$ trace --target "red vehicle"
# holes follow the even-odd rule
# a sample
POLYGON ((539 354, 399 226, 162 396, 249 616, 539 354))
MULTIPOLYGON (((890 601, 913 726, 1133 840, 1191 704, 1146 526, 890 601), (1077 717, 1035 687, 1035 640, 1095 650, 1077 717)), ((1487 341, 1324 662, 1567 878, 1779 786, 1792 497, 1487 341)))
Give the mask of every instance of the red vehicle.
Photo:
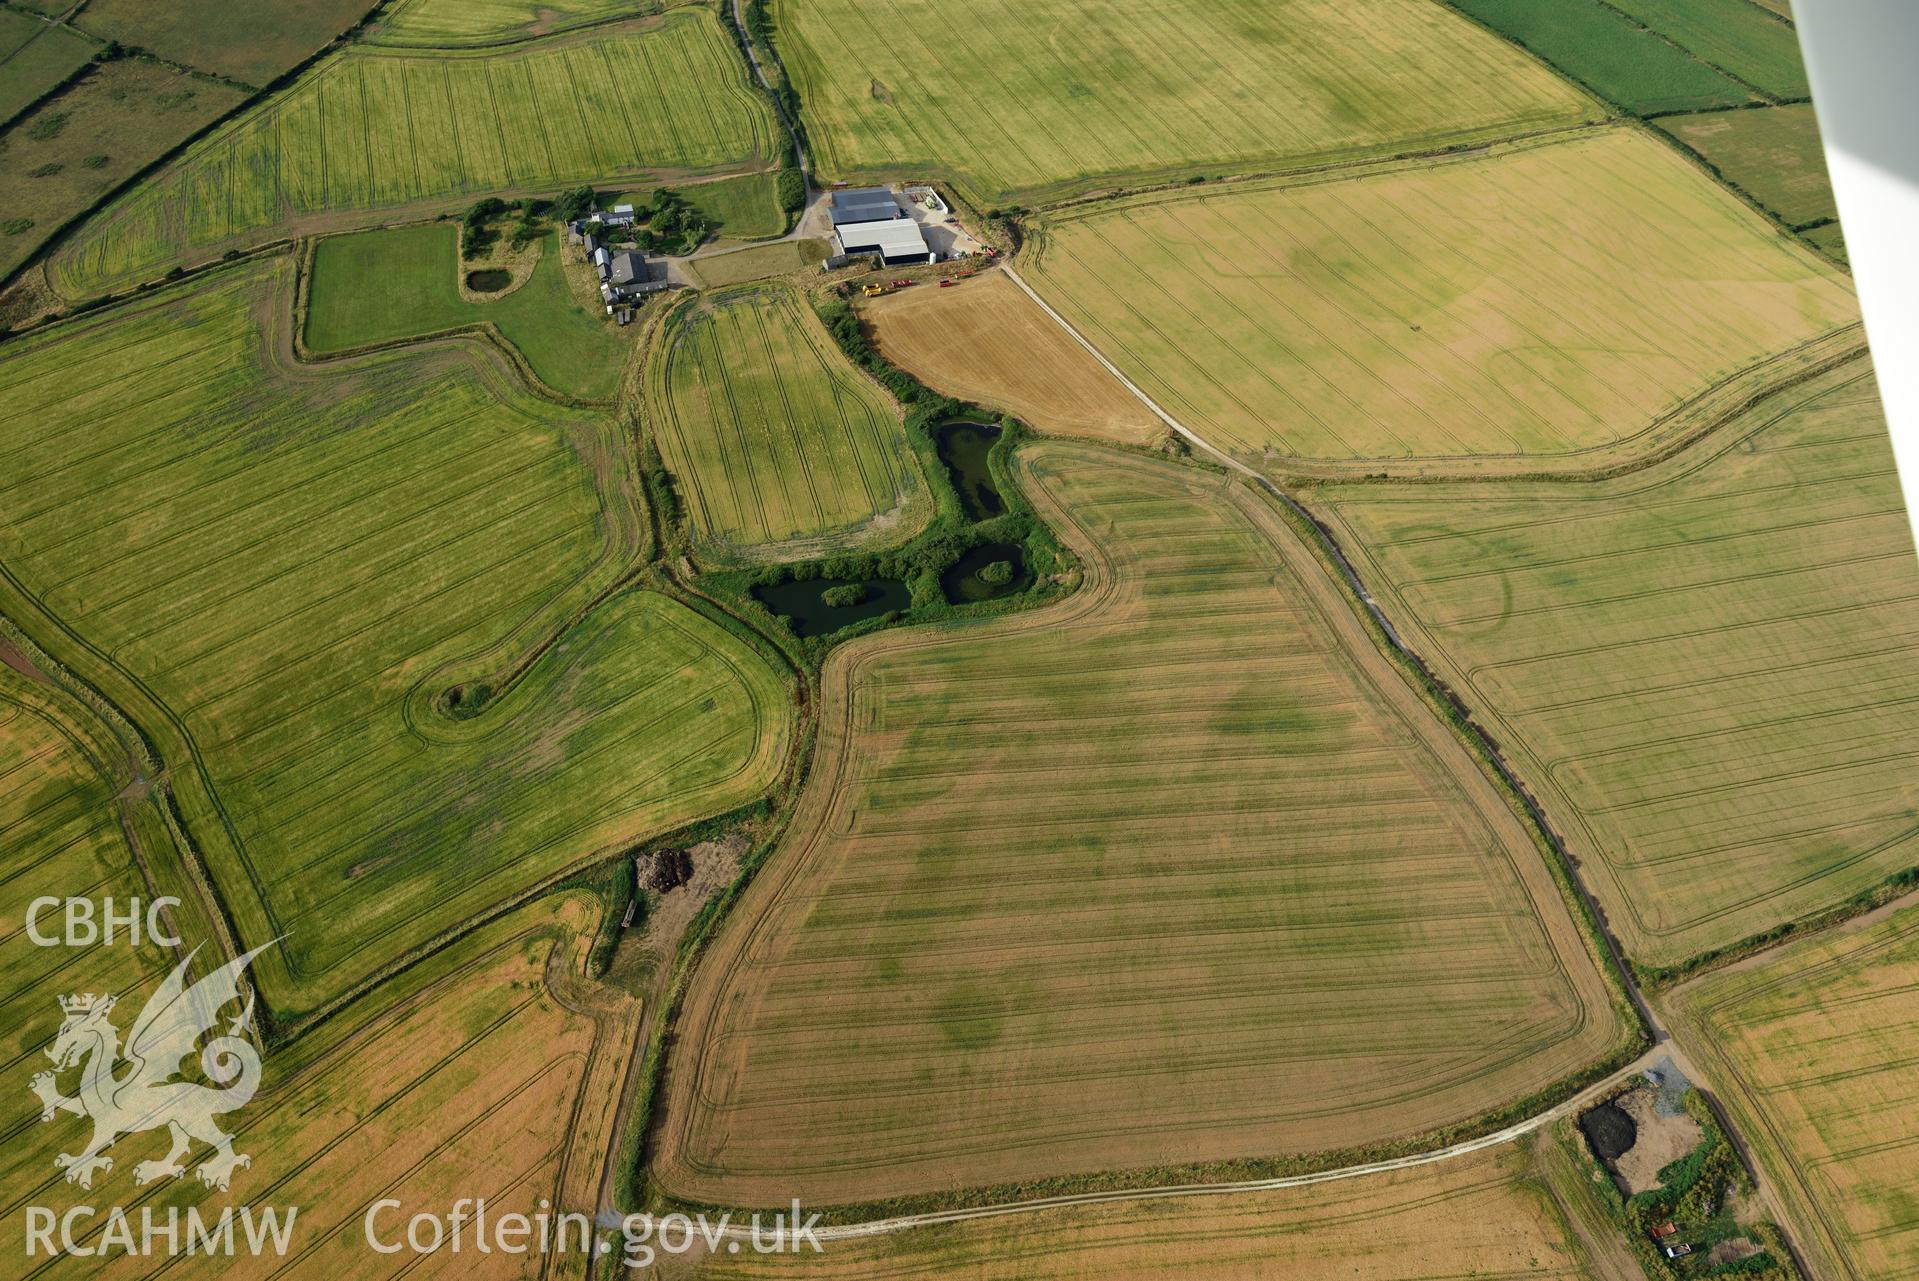
POLYGON ((1673 1222, 1669 1221, 1650 1230, 1650 1234, 1655 1241, 1661 1241, 1677 1234, 1678 1228, 1673 1222))
POLYGON ((891 282, 894 288, 902 288, 912 286, 915 282, 910 279, 897 279, 891 282))
POLYGON ((957 282, 952 279, 941 279, 939 282, 939 288, 944 288, 953 287, 957 282))

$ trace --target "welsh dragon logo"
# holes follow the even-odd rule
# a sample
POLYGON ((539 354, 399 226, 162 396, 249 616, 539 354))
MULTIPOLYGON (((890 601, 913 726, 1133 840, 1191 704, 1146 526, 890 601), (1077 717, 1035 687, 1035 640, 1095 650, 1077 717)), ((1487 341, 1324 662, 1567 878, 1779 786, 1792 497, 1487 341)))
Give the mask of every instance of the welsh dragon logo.
POLYGON ((206 1185, 225 1191, 236 1168, 250 1166, 250 1157, 233 1151, 232 1136, 215 1124, 215 1118, 243 1107, 253 1098, 261 1078, 260 1052, 245 1037, 252 1025, 253 995, 224 1031, 201 1047, 200 1039, 218 1024, 221 1010, 240 999, 239 980, 262 947, 244 954, 189 987, 186 976, 197 947, 172 972, 144 1006, 123 1043, 111 1018, 117 998, 89 993, 59 998, 64 1019, 47 1054, 55 1068, 33 1076, 31 1088, 41 1101, 43 1123, 65 1110, 93 1121, 93 1137, 80 1153, 55 1156, 68 1181, 90 1189, 95 1171, 111 1171, 114 1162, 104 1152, 123 1135, 165 1127, 173 1144, 163 1159, 142 1161, 133 1168, 136 1185, 185 1174, 184 1159, 196 1140, 214 1150, 196 1171, 206 1185), (197 1048, 203 1073, 215 1086, 174 1079, 197 1048), (56 1075, 84 1061, 77 1095, 61 1095, 56 1075))

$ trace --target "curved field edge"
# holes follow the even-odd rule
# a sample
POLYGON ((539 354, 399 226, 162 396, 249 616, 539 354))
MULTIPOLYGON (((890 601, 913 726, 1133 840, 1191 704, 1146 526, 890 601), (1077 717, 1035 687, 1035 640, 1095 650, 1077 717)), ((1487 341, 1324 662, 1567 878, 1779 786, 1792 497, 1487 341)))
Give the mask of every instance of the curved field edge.
MULTIPOLYGON (((1601 980, 1605 952, 1588 930, 1575 929, 1560 868, 1544 869, 1526 863, 1537 909, 1559 922, 1557 946, 1573 949, 1574 965, 1590 975, 1588 1014, 1600 1018, 1592 1060, 1569 1076, 1541 1084, 1526 1097, 1439 1128, 1335 1152, 1207 1160, 1169 1167, 1037 1176, 1016 1182, 892 1196, 882 1201, 816 1193, 811 1201, 835 1201, 834 1219, 901 1210, 983 1204, 1069 1189, 1138 1187, 1316 1170, 1434 1149, 1463 1137, 1487 1134, 1569 1096, 1632 1057, 1643 1039, 1616 975, 1601 980)), ((776 854, 772 866, 754 879, 695 970, 672 1038, 677 1051, 668 1057, 650 1175, 654 1191, 674 1200, 695 1202, 679 1157, 680 1137, 718 1007, 713 1006, 748 936, 803 868, 776 854)), ((821 752, 786 839, 812 831, 837 795, 837 775, 848 742, 843 721, 855 675, 863 664, 894 649, 964 637, 985 644, 1007 635, 1062 626, 1100 611, 1116 589, 1110 578, 1090 573, 1087 586, 1063 603, 1004 626, 921 628, 856 641, 832 653, 823 672, 821 752)), ((1493 788, 1480 763, 1468 759, 1452 728, 1433 722, 1433 707, 1400 683, 1406 677, 1388 666, 1303 541, 1286 549, 1289 558, 1304 563, 1307 589, 1324 597, 1315 607, 1380 670, 1373 679, 1390 682, 1425 734, 1466 771, 1484 816, 1514 831, 1524 823, 1518 805, 1493 788)), ((1082 458, 1160 468, 1189 477, 1206 474, 1090 447, 1046 444, 1023 449, 1018 456, 1021 479, 1030 482, 1035 458, 1082 458)), ((1057 525, 1073 526, 1072 548, 1094 567, 1105 563, 1096 541, 1042 489, 1041 512, 1057 525)), ((1252 488, 1216 479, 1219 493, 1245 508, 1265 511, 1261 521, 1269 529, 1283 522, 1252 488)), ((1549 851, 1530 826, 1515 853, 1526 860, 1549 851)), ((1291 542, 1292 534, 1279 528, 1271 533, 1291 542)))
MULTIPOLYGON (((614 591, 657 602, 648 609, 676 611, 681 622, 732 653, 752 677, 737 688, 753 702, 760 729, 748 768, 723 790, 689 792, 645 831, 628 832, 612 848, 580 850, 564 863, 522 873, 519 885, 476 906, 470 916, 492 915, 648 834, 732 808, 762 793, 780 770, 793 737, 790 684, 775 650, 746 627, 714 621, 710 611, 674 603, 670 583, 627 587, 626 579, 644 543, 645 519, 626 446, 608 434, 599 460, 588 464, 605 503, 600 569, 549 597, 542 609, 526 616, 517 632, 496 636, 490 646, 422 677, 399 709, 417 731, 445 717, 434 704, 441 684, 490 685, 503 708, 525 701, 520 680, 551 648, 568 645, 578 625, 603 614, 614 591)), ((131 733, 153 746, 157 776, 170 784, 172 801, 163 810, 183 845, 200 850, 182 860, 199 875, 210 866, 234 935, 253 941, 279 934, 189 729, 155 694, 54 616, 38 609, 10 576, 0 581, 7 612, 48 648, 107 706, 121 710, 131 733)), ((298 977, 285 960, 262 957, 261 980, 283 1026, 309 1022, 423 951, 429 951, 466 928, 465 922, 448 917, 437 930, 414 923, 401 933, 385 932, 388 951, 360 949, 350 968, 316 982, 314 976, 298 977)), ((243 272, 227 279, 244 290, 265 273, 274 281, 252 310, 257 322, 282 345, 266 344, 285 360, 287 272, 243 272)), ((177 302, 181 291, 169 290, 134 307, 60 326, 34 343, 50 342, 177 302)), ((483 362, 448 355, 483 376, 482 384, 509 402, 518 394, 483 362)), ((440 736, 452 743, 485 722, 455 722, 440 736)), ((363 367, 381 369, 383 357, 363 367)))
POLYGON ((1919 896, 1910 895, 1833 929, 1739 961, 1726 969, 1686 981, 1659 1000, 1742 1135, 1748 1161, 1765 1173, 1817 1275, 1852 1278, 1905 1275, 1919 1262, 1919 1235, 1911 1211, 1910 1153, 1919 1143, 1919 1112, 1911 1088, 1911 1047, 1900 1038, 1913 1019, 1914 976, 1919 973, 1919 896))
MULTIPOLYGON (((806 1270, 823 1278, 925 1278, 964 1275, 987 1281, 1062 1281, 1068 1278, 1174 1275, 1199 1281, 1225 1281, 1229 1278, 1358 1276, 1368 1281, 1423 1281, 1435 1277, 1495 1276, 1511 1281, 1620 1281, 1621 1274, 1595 1261, 1587 1227, 1564 1203, 1582 1190, 1565 1186, 1557 1152, 1542 1145, 1512 1145, 1447 1164, 1349 1181, 1273 1191, 1060 1208, 853 1239, 835 1238, 806 1270)), ((791 1264, 745 1252, 714 1255, 702 1264, 702 1278, 761 1278, 792 1270, 791 1264)))
POLYGON ((675 304, 652 335, 642 377, 645 429, 679 491, 679 502, 698 552, 719 561, 796 560, 892 542, 922 523, 931 508, 927 484, 903 429, 901 410, 884 390, 846 358, 800 291, 786 284, 747 284, 693 295, 675 304))
POLYGON ((1787 691, 1807 706, 1804 734, 1855 724, 1866 743, 1897 744, 1894 722, 1859 722, 1871 709, 1833 675, 1865 661, 1859 680, 1889 682, 1911 610, 1910 541, 1864 353, 1853 354, 1755 399, 1685 449, 1597 486, 1459 482, 1455 487, 1348 485, 1310 491, 1392 615, 1519 763, 1519 776, 1546 797, 1545 811, 1570 832, 1642 980, 1659 986, 1874 906, 1911 885, 1910 829, 1885 784, 1870 791, 1871 753, 1835 748, 1802 764, 1813 782, 1743 781, 1726 749, 1687 764, 1672 760, 1677 744, 1639 743, 1627 730, 1662 723, 1678 741, 1746 743, 1766 762, 1812 750, 1777 737, 1787 691), (1720 860, 1719 882, 1669 852, 1686 823, 1704 824, 1723 848, 1769 843, 1775 860, 1720 860), (1823 776, 1844 789, 1838 815, 1764 814, 1795 786, 1808 802, 1823 776), (1719 805, 1718 819, 1695 818, 1653 785, 1657 775, 1701 776, 1699 806, 1719 805), (1674 712, 1691 678, 1747 690, 1738 704, 1674 712), (1596 521, 1582 536, 1610 539, 1604 552, 1535 545, 1556 526, 1596 521), (1596 657, 1615 644, 1660 666, 1632 683, 1601 675, 1622 659, 1596 657), (1580 744, 1611 772, 1604 812, 1588 814, 1594 764, 1580 765, 1580 744), (1860 831, 1819 870, 1813 838, 1852 830, 1860 831), (1582 646, 1537 629, 1576 610, 1582 646), (1434 559, 1464 539, 1478 555, 1472 567, 1434 559), (1751 812, 1727 812, 1717 795, 1743 789, 1751 812), (1498 574, 1497 595, 1463 596, 1483 574, 1498 574), (1642 702, 1637 723, 1606 710, 1624 698, 1642 702), (1845 533, 1843 538, 1794 536, 1795 522, 1845 533), (1637 777, 1615 775, 1638 758, 1663 762, 1637 777), (1648 880, 1664 862, 1691 879, 1648 880), (1701 648, 1723 626, 1730 643, 1701 648), (1601 718, 1576 734, 1571 729, 1587 714, 1601 718), (1620 576, 1648 566, 1623 592, 1620 576), (1769 632, 1794 638, 1775 652, 1769 632))
POLYGON ((357 229, 458 208, 478 195, 546 195, 578 182, 606 184, 765 168, 782 145, 771 106, 750 84, 732 42, 711 10, 695 6, 658 17, 548 37, 513 49, 413 50, 358 44, 325 56, 286 89, 228 119, 75 229, 46 258, 44 276, 55 294, 70 302, 112 293, 163 274, 289 237, 357 229), (618 78, 626 73, 680 89, 650 116, 634 113, 653 99, 623 97, 618 78), (434 77, 448 104, 432 111, 411 107, 415 79, 434 77), (364 145, 330 156, 327 128, 353 130, 364 145), (461 116, 493 126, 468 136, 458 131, 461 116), (382 123, 405 133, 401 141, 369 135, 382 123), (460 67, 476 68, 456 88, 448 77, 460 67), (654 69, 654 60, 678 55, 684 65, 654 69), (369 118, 381 104, 395 114, 386 121, 369 118), (614 53, 648 69, 614 66, 614 53))
POLYGON ((1687 439, 1724 404, 1860 339, 1849 282, 1816 253, 1786 235, 1698 170, 1669 143, 1636 126, 1611 126, 1499 144, 1472 153, 1358 166, 1275 179, 1213 184, 1052 210, 1034 221, 1028 272, 1037 291, 1170 412, 1240 461, 1275 477, 1503 476, 1612 470, 1687 439), (1665 311, 1605 277, 1607 262, 1642 258, 1665 311))

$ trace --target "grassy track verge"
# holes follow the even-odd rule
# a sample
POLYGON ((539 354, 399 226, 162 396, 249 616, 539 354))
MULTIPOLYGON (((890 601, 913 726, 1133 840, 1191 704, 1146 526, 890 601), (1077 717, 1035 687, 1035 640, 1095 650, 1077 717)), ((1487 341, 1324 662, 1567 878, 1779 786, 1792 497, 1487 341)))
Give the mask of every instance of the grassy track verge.
POLYGON ((532 400, 464 349, 386 355, 319 372, 288 367, 268 330, 285 327, 284 259, 19 342, 0 363, 0 442, 9 525, 0 539, 8 613, 152 735, 192 829, 244 939, 287 936, 261 975, 267 994, 290 1020, 319 1009, 386 965, 585 861, 757 795, 778 772, 792 729, 784 680, 747 644, 663 594, 626 585, 645 539, 626 442, 601 418, 532 400))
POLYGON ((1307 551, 1265 503, 1227 477, 1088 446, 1047 443, 1019 453, 1022 486, 1088 565, 1086 586, 1061 606, 1000 623, 892 632, 838 649, 825 667, 819 758, 784 844, 750 886, 694 978, 680 1025, 655 1176, 670 1194, 731 1203, 847 1202, 1144 1166, 1300 1155, 1439 1129, 1550 1085, 1617 1050, 1630 1036, 1531 838, 1461 745, 1381 657, 1307 551), (1451 1035, 1463 1019, 1502 1030, 1466 1048, 1451 1035))
POLYGON ((1630 956, 1648 968, 1668 967, 1845 900, 1919 861, 1901 761, 1914 749, 1903 691, 1915 681, 1909 641, 1918 623, 1919 581, 1879 406, 1868 372, 1857 359, 1762 402, 1704 442, 1650 469, 1591 486, 1506 483, 1328 487, 1318 497, 1389 614, 1488 727, 1567 835, 1630 956))
POLYGON ((172 264, 210 260, 223 250, 271 240, 290 230, 343 229, 378 221, 378 211, 453 205, 470 196, 521 190, 550 191, 577 183, 607 184, 624 177, 759 165, 779 152, 778 129, 769 105, 749 88, 730 42, 710 10, 691 7, 651 22, 553 38, 510 51, 420 54, 358 46, 317 63, 290 89, 204 138, 154 179, 108 207, 52 257, 49 274, 54 286, 69 297, 92 296, 158 275, 172 264))
POLYGON ((1356 473, 1416 460, 1564 459, 1565 467, 1641 435, 1699 390, 1780 351, 1857 321, 1856 301, 1842 274, 1778 237, 1764 221, 1639 130, 1620 128, 1494 150, 1490 155, 1390 165, 1354 174, 1214 187, 1071 211, 1042 224, 1037 257, 1021 268, 1036 289, 1158 402, 1208 440, 1256 467, 1283 468, 1288 458, 1342 461, 1356 473))
POLYGON ((860 0, 774 0, 781 58, 798 92, 821 177, 946 174, 977 203, 1035 202, 1110 182, 1286 167, 1371 154, 1395 154, 1486 140, 1591 119, 1594 106, 1525 58, 1436 6, 1377 0, 1284 0, 1263 4, 1072 0, 1042 8, 996 0, 955 7, 932 0, 907 0, 887 6, 883 22, 860 0))
MULTIPOLYGON (((1370 1281, 1426 1281, 1435 1276, 1495 1275, 1515 1281, 1611 1281, 1612 1275, 1587 1265, 1580 1244, 1540 1180, 1526 1148, 1515 1146, 1445 1165, 1279 1192, 1071 1208, 834 1243, 804 1271, 821 1279, 973 1277, 986 1281, 1065 1281, 1069 1278, 1174 1275, 1205 1281, 1250 1277, 1358 1276, 1370 1281)), ((753 1279, 795 1272, 792 1263, 745 1253, 713 1257, 701 1272, 702 1277, 753 1279)))

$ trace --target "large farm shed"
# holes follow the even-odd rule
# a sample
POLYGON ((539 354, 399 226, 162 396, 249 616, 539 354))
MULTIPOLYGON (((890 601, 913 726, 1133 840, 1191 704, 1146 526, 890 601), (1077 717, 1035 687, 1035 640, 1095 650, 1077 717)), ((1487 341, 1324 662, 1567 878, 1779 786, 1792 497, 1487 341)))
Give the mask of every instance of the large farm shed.
POLYGON ((935 260, 917 223, 904 215, 894 195, 884 186, 837 191, 832 197, 831 214, 842 255, 878 254, 887 266, 931 262, 935 260))

